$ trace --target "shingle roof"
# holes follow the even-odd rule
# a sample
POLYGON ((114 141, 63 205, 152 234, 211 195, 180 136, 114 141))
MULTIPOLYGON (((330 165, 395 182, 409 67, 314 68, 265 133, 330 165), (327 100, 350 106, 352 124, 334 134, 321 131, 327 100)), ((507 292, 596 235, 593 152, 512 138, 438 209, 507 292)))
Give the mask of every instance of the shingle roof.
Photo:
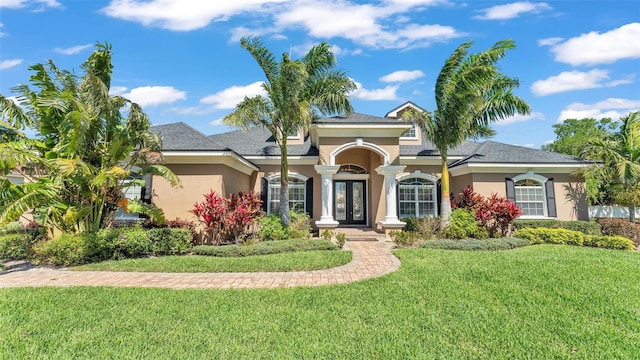
MULTIPOLYGON (((440 155, 439 151, 435 147, 430 141, 426 140, 422 137, 421 144, 417 145, 400 145, 400 156, 432 156, 436 157, 440 155)), ((466 141, 464 143, 457 147, 448 151, 448 156, 466 156, 473 153, 474 151, 480 144, 476 142, 466 141)))
POLYGON ((175 123, 153 126, 149 128, 150 131, 160 135, 163 141, 163 150, 198 150, 202 151, 206 150, 210 151, 221 150, 226 150, 228 147, 209 138, 200 132, 183 122, 175 123))
MULTIPOLYGON (((281 154, 279 147, 276 143, 274 138, 268 130, 263 128, 252 128, 245 131, 241 130, 233 131, 209 136, 209 138, 233 150, 237 153, 244 156, 277 156, 281 154)), ((292 145, 288 144, 288 155, 293 156, 317 156, 318 152, 317 148, 311 146, 311 141, 308 135, 304 138, 304 143, 300 145, 292 145)))
POLYGON ((490 141, 485 141, 478 146, 467 158, 457 161, 450 166, 453 167, 468 163, 512 163, 553 164, 575 164, 589 162, 579 158, 563 154, 533 149, 525 147, 490 141))
POLYGON ((381 117, 364 114, 354 112, 347 116, 337 116, 319 119, 315 120, 314 122, 319 124, 328 123, 361 124, 405 124, 400 120, 389 118, 381 117))

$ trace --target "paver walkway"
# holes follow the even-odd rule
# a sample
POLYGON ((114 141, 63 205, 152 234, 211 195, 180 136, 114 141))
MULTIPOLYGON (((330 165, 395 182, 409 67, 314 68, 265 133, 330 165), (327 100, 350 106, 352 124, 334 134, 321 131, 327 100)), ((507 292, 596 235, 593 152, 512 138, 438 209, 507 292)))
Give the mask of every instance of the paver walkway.
POLYGON ((331 284, 342 284, 379 276, 395 271, 399 268, 400 262, 390 251, 384 241, 367 240, 369 241, 347 241, 345 248, 352 251, 353 257, 351 262, 343 266, 327 269, 311 271, 287 272, 233 273, 166 273, 79 271, 71 271, 36 268, 8 272, 0 275, 0 287, 63 286, 153 287, 177 289, 187 288, 216 289, 245 288, 270 288, 304 286, 319 286, 331 284))

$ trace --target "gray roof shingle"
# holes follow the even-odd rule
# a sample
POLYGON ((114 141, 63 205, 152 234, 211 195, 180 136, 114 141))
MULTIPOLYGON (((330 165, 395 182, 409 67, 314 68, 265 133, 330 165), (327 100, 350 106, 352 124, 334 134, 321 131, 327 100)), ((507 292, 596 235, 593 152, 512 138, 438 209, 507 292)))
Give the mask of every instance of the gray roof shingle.
POLYGON ((149 128, 150 131, 161 136, 163 143, 163 150, 180 150, 187 151, 187 150, 206 151, 225 150, 228 148, 222 144, 217 142, 213 139, 209 138, 200 132, 183 122, 153 126, 149 128))
POLYGON ((345 116, 336 116, 325 118, 315 120, 314 122, 319 124, 328 123, 360 124, 405 124, 400 120, 391 118, 381 117, 364 114, 354 112, 349 115, 345 116))
POLYGON ((467 158, 459 160, 450 166, 453 167, 468 163, 521 163, 544 164, 571 164, 588 163, 588 161, 575 157, 563 154, 534 149, 492 141, 485 141, 478 146, 467 158))
MULTIPOLYGON (((257 127, 246 130, 239 130, 208 136, 216 142, 224 145, 241 155, 246 156, 277 156, 281 154, 279 147, 270 132, 266 129, 257 127)), ((318 151, 316 147, 311 146, 311 141, 308 135, 304 138, 304 143, 300 145, 288 145, 288 155, 293 156, 318 156, 318 151)))

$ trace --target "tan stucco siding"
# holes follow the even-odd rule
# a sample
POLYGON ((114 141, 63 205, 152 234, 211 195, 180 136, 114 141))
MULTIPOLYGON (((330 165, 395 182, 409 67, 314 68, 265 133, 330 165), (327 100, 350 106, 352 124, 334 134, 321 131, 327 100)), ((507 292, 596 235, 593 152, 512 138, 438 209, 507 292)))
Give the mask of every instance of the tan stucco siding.
MULTIPOLYGON (((554 188, 556 203, 557 219, 562 220, 588 220, 588 211, 584 186, 584 181, 569 174, 561 174, 535 173, 549 179, 554 178, 554 188)), ((502 196, 506 196, 506 191, 505 178, 512 178, 520 174, 515 173, 497 174, 472 174, 457 177, 454 180, 456 184, 456 189, 460 189, 456 194, 462 190, 468 185, 469 181, 468 177, 471 175, 473 180, 472 185, 475 191, 484 196, 489 196, 494 192, 502 196)))
POLYGON ((153 203, 163 210, 167 219, 173 219, 178 218, 192 220, 196 218, 189 212, 193 207, 194 203, 203 200, 203 196, 211 190, 226 195, 239 192, 247 192, 250 188, 250 176, 224 165, 176 164, 166 165, 180 178, 182 188, 172 188, 166 180, 158 176, 154 176, 152 185, 153 189, 153 203))
POLYGON ((462 192, 467 186, 471 186, 475 189, 473 181, 473 177, 471 173, 455 177, 450 177, 450 193, 453 193, 455 197, 458 197, 458 194, 462 192))
MULTIPOLYGON (((320 158, 323 164, 329 164, 331 155, 333 151, 342 146, 349 143, 355 142, 357 138, 342 138, 330 137, 328 138, 321 138, 319 148, 320 158)), ((369 143, 374 144, 384 150, 388 154, 390 163, 395 164, 399 164, 399 147, 397 138, 365 138, 367 137, 363 138, 362 137, 363 143, 369 143)), ((343 153, 351 150, 358 149, 357 147, 353 147, 344 150, 343 153)), ((369 151, 369 149, 363 148, 365 150, 369 151)), ((336 164, 339 164, 337 160, 336 158, 336 164)), ((338 154, 339 156, 342 152, 338 154)))

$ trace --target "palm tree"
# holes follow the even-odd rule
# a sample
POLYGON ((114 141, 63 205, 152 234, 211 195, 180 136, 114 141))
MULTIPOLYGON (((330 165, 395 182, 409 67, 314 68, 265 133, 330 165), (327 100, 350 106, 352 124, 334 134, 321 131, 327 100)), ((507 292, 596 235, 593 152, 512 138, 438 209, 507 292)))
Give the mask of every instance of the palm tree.
POLYGON ((610 137, 602 139, 591 139, 585 148, 582 155, 587 158, 603 161, 601 165, 595 165, 585 171, 588 174, 602 176, 614 185, 615 198, 619 204, 625 204, 629 206, 630 221, 635 222, 635 207, 640 204, 640 111, 636 111, 621 119, 622 124, 618 131, 610 137))
MULTIPOLYGON (((112 71, 111 48, 110 44, 97 44, 95 52, 81 65, 85 75, 81 77, 59 68, 52 62, 30 66, 33 73, 30 79, 35 90, 24 84, 15 88, 19 105, 0 94, 1 125, 12 132, 13 141, 0 144, 0 224, 12 221, 31 210, 52 233, 94 231, 109 224, 116 209, 126 205, 122 188, 140 181, 137 177, 146 174, 161 175, 176 186, 179 180, 169 169, 159 164, 161 143, 158 136, 148 131, 151 122, 138 105, 122 97, 109 95, 112 71), (9 171, 22 173, 28 180, 19 185, 12 185, 5 176, 9 171), (37 139, 27 138, 20 130, 29 127, 37 132, 37 139)), ((162 218, 160 210, 147 207, 148 213, 162 218)), ((132 202, 131 206, 141 210, 140 204, 132 202)))
POLYGON ((491 123, 519 113, 528 114, 531 108, 525 101, 513 94, 513 90, 519 86, 518 80, 502 74, 496 63, 506 55, 506 51, 515 47, 515 42, 507 39, 498 42, 486 51, 469 55, 468 50, 472 45, 471 41, 461 44, 446 61, 438 76, 435 87, 436 110, 432 113, 409 110, 402 116, 405 121, 415 123, 419 125, 427 139, 431 141, 440 153, 442 160, 441 184, 442 188, 441 207, 441 222, 443 228, 448 226, 451 211, 448 161, 448 151, 460 145, 468 139, 475 139, 493 136, 496 132, 489 127, 491 123))
POLYGON ((300 60, 293 60, 288 53, 283 53, 281 61, 277 62, 274 56, 257 37, 246 37, 241 39, 241 46, 251 54, 263 71, 266 77, 263 88, 267 96, 258 95, 250 98, 246 97, 238 104, 233 112, 223 119, 225 124, 243 129, 254 127, 263 127, 270 131, 281 152, 281 165, 280 218, 283 225, 289 226, 288 162, 287 155, 287 136, 301 131, 305 133, 309 128, 313 119, 320 115, 343 114, 352 112, 352 106, 347 95, 350 91, 355 90, 355 83, 343 72, 336 69, 336 59, 328 44, 324 42, 315 46, 300 60))

